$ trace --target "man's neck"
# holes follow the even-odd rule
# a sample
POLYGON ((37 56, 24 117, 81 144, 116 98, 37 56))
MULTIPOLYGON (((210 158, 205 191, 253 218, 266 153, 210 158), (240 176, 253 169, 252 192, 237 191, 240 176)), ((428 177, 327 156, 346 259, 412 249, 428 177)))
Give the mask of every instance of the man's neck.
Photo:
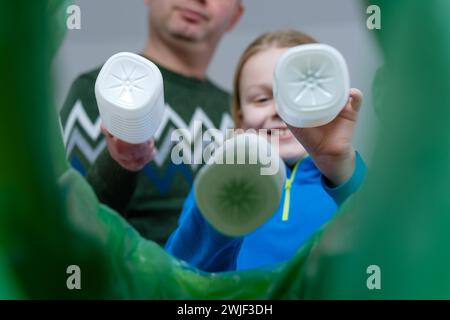
POLYGON ((172 71, 185 76, 203 79, 206 77, 206 72, 214 51, 211 46, 185 43, 180 42, 177 46, 176 42, 171 47, 165 42, 160 40, 157 36, 152 36, 149 40, 144 50, 144 55, 154 62, 172 71))

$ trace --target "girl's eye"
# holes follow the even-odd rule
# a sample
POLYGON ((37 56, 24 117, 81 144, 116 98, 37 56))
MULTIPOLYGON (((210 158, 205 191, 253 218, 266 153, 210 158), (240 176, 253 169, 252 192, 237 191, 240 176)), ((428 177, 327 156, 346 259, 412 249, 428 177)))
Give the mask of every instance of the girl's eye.
POLYGON ((254 99, 254 102, 257 104, 264 104, 270 102, 271 98, 267 96, 260 96, 262 97, 258 97, 254 99))

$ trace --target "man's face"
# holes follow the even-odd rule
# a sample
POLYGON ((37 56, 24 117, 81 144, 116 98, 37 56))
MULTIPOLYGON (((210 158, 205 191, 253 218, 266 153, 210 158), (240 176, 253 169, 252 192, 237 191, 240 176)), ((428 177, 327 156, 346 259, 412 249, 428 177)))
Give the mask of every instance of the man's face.
POLYGON ((192 42, 213 42, 218 40, 225 32, 229 30, 236 24, 242 12, 241 0, 144 0, 150 7, 150 22, 152 28, 168 34, 175 38, 192 42))

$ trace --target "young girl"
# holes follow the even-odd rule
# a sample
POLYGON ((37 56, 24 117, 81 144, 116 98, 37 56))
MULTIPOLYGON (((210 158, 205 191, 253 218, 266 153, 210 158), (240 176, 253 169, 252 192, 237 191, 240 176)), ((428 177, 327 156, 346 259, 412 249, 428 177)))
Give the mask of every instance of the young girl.
POLYGON ((253 268, 277 262, 282 262, 292 257, 305 240, 330 219, 337 207, 358 188, 362 181, 365 170, 364 164, 353 148, 351 142, 362 97, 358 90, 352 89, 349 94, 349 101, 341 113, 330 123, 322 127, 304 129, 288 127, 277 114, 272 89, 274 68, 280 55, 290 47, 316 42, 313 38, 300 32, 291 30, 284 30, 265 34, 256 39, 244 52, 239 62, 235 73, 232 112, 236 128, 249 129, 269 129, 269 139, 279 144, 279 152, 286 164, 287 180, 279 208, 267 222, 246 236, 237 238, 231 238, 221 234, 205 221, 195 203, 195 198, 192 191, 187 198, 179 221, 179 225, 166 244, 166 251, 202 270, 213 272, 253 268), (270 136, 271 129, 280 134, 270 136))

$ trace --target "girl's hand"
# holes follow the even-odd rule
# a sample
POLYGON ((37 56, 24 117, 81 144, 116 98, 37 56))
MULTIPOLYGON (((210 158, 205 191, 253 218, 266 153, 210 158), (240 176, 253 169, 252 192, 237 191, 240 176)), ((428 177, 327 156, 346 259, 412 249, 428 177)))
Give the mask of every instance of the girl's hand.
POLYGON ((333 121, 323 126, 311 128, 299 128, 288 126, 298 140, 312 157, 316 165, 322 173, 332 184, 336 186, 348 180, 353 173, 355 165, 355 151, 352 145, 352 141, 356 124, 357 118, 362 102, 363 97, 361 91, 353 88, 350 91, 348 103, 333 121))

